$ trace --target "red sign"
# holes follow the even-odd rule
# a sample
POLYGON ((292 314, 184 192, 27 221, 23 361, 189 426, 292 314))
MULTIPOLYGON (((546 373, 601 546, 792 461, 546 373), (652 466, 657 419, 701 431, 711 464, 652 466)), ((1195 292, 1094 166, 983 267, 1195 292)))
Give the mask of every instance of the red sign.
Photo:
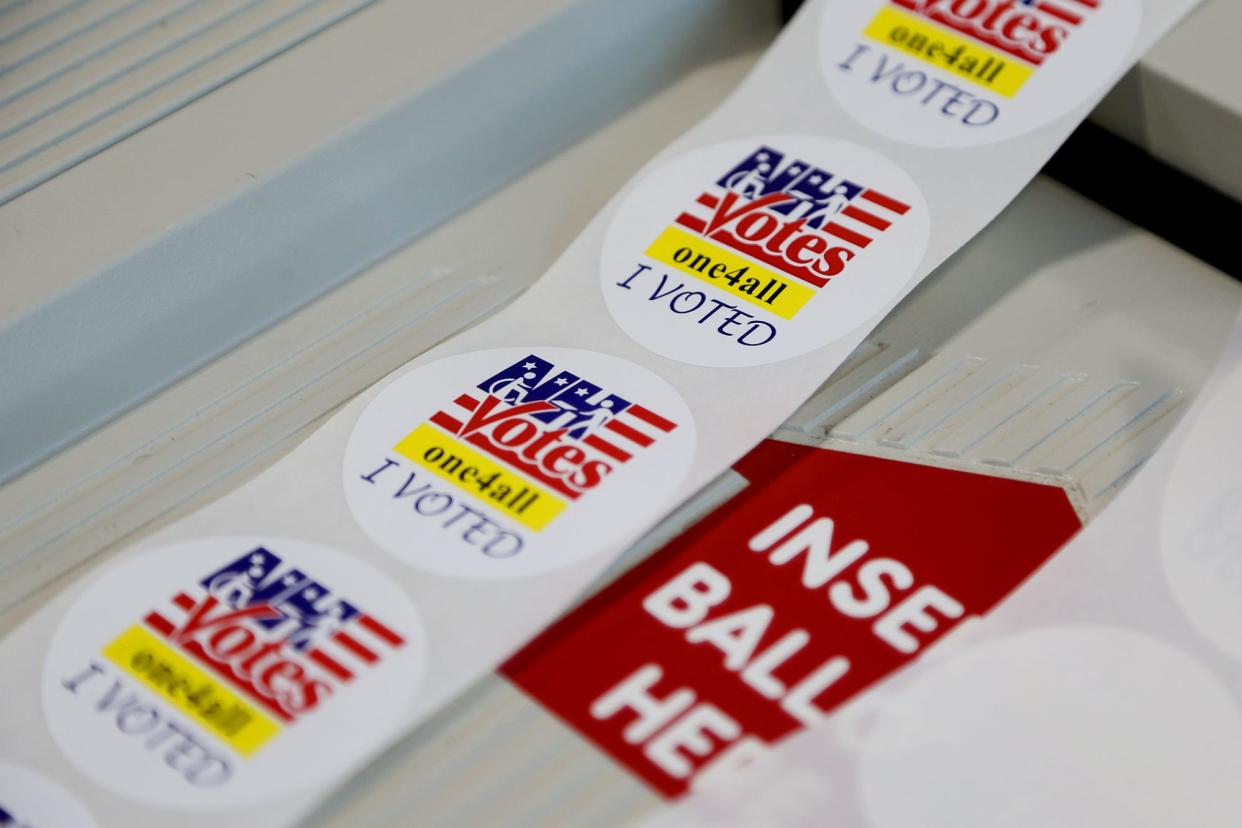
POLYGON ((677 797, 703 768, 816 723, 838 705, 911 660, 967 616, 985 613, 1025 580, 1081 526, 1061 488, 769 441, 765 441, 734 467, 750 482, 748 488, 547 630, 501 668, 507 677, 666 796, 677 797))

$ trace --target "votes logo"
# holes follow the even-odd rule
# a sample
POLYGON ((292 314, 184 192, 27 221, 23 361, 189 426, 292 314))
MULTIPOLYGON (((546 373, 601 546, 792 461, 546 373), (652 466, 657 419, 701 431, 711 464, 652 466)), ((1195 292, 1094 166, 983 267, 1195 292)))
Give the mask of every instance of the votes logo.
POLYGON ((102 653, 116 666, 145 684, 243 756, 253 755, 288 727, 311 715, 343 687, 407 644, 404 637, 316 578, 261 545, 174 594, 109 643, 102 653))
POLYGON ((864 31, 866 37, 881 44, 894 46, 930 65, 950 70, 957 76, 1007 97, 1014 97, 1046 59, 1056 53, 1082 23, 1099 8, 1103 0, 888 0, 864 31))
POLYGON ((411 431, 393 448, 397 453, 532 530, 541 531, 572 502, 597 486, 602 480, 678 427, 676 423, 658 413, 533 353, 483 379, 411 431))
POLYGON ((645 252, 654 259, 786 319, 791 319, 832 279, 845 271, 849 263, 910 210, 910 205, 870 187, 762 145, 718 178, 645 252))

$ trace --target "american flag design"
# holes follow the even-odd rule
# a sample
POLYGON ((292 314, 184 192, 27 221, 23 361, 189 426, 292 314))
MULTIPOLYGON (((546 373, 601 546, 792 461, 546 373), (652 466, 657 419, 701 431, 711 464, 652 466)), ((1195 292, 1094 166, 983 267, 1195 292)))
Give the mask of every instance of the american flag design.
POLYGON ((596 486, 602 479, 677 428, 676 423, 635 401, 609 391, 600 384, 532 353, 492 374, 428 418, 433 425, 479 449, 505 465, 573 500, 596 486))
POLYGON ((676 224, 818 289, 825 285, 911 209, 910 205, 888 194, 765 145, 761 146, 727 171, 686 210, 675 217, 676 224))
POLYGON ((180 651, 207 668, 282 723, 291 724, 315 710, 343 686, 355 680, 407 643, 403 636, 308 573, 261 545, 213 571, 188 589, 172 595, 166 606, 153 610, 144 617, 145 625, 180 651))
POLYGON ((888 0, 892 5, 919 15, 1033 67, 1041 66, 1102 4, 1105 0, 888 0))

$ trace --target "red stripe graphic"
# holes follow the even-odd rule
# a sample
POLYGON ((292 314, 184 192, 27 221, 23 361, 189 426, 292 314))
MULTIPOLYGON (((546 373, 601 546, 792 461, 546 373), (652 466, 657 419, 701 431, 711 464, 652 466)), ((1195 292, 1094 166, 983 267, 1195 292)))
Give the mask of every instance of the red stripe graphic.
POLYGON ((698 233, 702 234, 706 231, 707 224, 705 220, 684 212, 677 217, 676 222, 698 233))
POLYGON ((463 427, 462 423, 443 412, 437 412, 428 419, 433 423, 455 435, 459 433, 463 427))
POLYGON ((1036 4, 1036 8, 1050 15, 1058 18, 1072 25, 1079 25, 1082 21, 1081 17, 1068 11, 1062 9, 1044 0, 1042 0, 1036 4))
POLYGON ((702 205, 710 209, 714 209, 719 204, 719 198, 713 194, 707 193, 702 193, 696 200, 698 204, 702 205))
POLYGON ((343 681, 347 681, 353 678, 353 674, 338 662, 318 649, 314 649, 307 653, 308 657, 326 671, 334 675, 339 679, 343 681))
POLYGON ((677 424, 637 404, 633 404, 624 412, 666 432, 670 432, 677 427, 677 424))
POLYGON ((850 205, 841 211, 841 215, 846 216, 881 231, 887 229, 892 223, 860 208, 850 205))
POLYGON ((403 645, 405 641, 402 637, 378 621, 369 616, 364 615, 356 619, 358 624, 374 635, 388 643, 391 646, 395 648, 403 645))
MULTIPOLYGON (((453 434, 458 434, 464 426, 463 422, 443 411, 438 411, 428 419, 453 434)), ((479 401, 468 394, 460 394, 453 403, 467 411, 474 411, 479 405, 479 401)))
POLYGON ((861 197, 900 215, 903 215, 910 210, 910 206, 904 203, 873 189, 868 189, 861 192, 861 197))
POLYGON ((335 641, 361 659, 369 664, 373 664, 379 660, 377 655, 343 630, 339 630, 332 636, 335 641))
POLYGON ((1071 0, 1071 2, 1075 2, 1093 9, 1098 8, 1099 4, 1099 0, 1071 0))
POLYGON ((171 635, 175 628, 174 624, 170 622, 162 616, 156 612, 151 612, 144 619, 147 624, 158 632, 167 637, 171 635))
POLYGON ((828 233, 844 240, 859 247, 866 247, 871 243, 872 239, 866 236, 846 228, 835 222, 830 222, 822 228, 824 232, 828 233))
POLYGON ((188 611, 196 606, 196 602, 184 592, 179 592, 173 599, 173 603, 182 610, 188 611))
POLYGON ((645 447, 651 445, 654 441, 652 438, 616 419, 612 419, 605 424, 605 428, 615 432, 635 443, 640 446, 645 447))
POLYGON ((625 462, 632 458, 632 455, 616 447, 594 434, 591 434, 582 439, 583 443, 620 462, 625 462))

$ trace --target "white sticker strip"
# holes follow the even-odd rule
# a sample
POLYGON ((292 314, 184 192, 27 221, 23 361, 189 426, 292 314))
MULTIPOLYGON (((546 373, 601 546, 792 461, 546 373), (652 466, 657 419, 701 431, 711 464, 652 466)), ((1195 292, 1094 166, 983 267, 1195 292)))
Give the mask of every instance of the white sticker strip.
POLYGON ((848 3, 810 2, 736 93, 711 116, 659 156, 597 216, 548 274, 507 311, 422 356, 354 400, 282 461, 234 493, 135 544, 111 569, 79 579, 0 645, 8 669, 0 673, 0 735, 12 760, 65 784, 102 824, 155 825, 173 810, 182 825, 285 825, 312 810, 336 783, 465 689, 555 615, 649 526, 770 432, 847 357, 870 328, 926 274, 974 235, 1013 197, 1130 62, 1194 5, 1196 0, 1146 0, 1109 0, 852 0, 848 3), (831 74, 850 42, 862 47, 849 70, 876 78, 867 95, 847 100, 831 74), (1020 51, 1025 83, 1009 88, 1012 67, 974 65, 985 48, 1020 51), (990 143, 935 135, 934 117, 978 130, 991 102, 990 143), (1135 48, 1097 49, 1113 25, 1139 27, 1135 48), (1092 7, 1072 32, 1047 18, 1075 3, 1092 7), (936 89, 902 124, 885 126, 883 107, 920 101, 936 89), (963 77, 955 93, 944 78, 969 66, 986 85, 963 77), (895 40, 889 13, 918 17, 895 40), (1052 80, 1062 64, 1072 64, 1074 84, 1052 80), (941 49, 917 40, 935 26, 941 49), (1046 106, 1045 87, 1066 95, 1046 106), (889 69, 863 66, 883 56, 889 69))
POLYGON ((819 826, 830 813, 834 824, 888 827, 915 825, 963 827, 1067 825, 1118 828, 1145 825, 1237 826, 1242 820, 1242 666, 1242 447, 1234 435, 1242 399, 1242 318, 1215 373, 1183 421, 1123 494, 1000 607, 933 647, 923 659, 868 691, 821 726, 794 736, 745 769, 722 773, 690 797, 646 823, 651 826, 819 826))

